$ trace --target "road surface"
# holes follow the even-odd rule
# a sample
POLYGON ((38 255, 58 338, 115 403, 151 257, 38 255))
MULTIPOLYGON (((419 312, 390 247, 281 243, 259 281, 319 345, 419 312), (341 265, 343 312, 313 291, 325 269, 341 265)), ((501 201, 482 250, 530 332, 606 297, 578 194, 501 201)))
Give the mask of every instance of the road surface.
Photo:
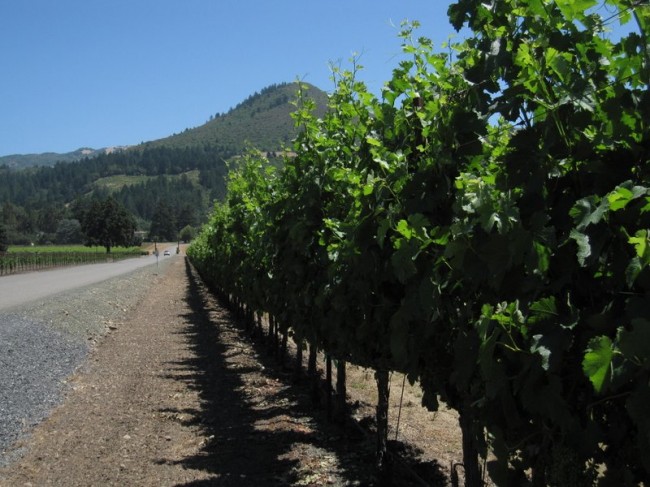
MULTIPOLYGON (((69 290, 101 282, 110 278, 125 274, 148 265, 156 266, 157 262, 155 254, 136 258, 131 258, 111 263, 90 264, 44 271, 26 273, 0 277, 0 311, 27 304, 31 302, 69 290)), ((175 247, 168 248, 172 256, 175 255, 175 247)), ((161 250, 159 259, 168 259, 170 256, 164 256, 161 250)))

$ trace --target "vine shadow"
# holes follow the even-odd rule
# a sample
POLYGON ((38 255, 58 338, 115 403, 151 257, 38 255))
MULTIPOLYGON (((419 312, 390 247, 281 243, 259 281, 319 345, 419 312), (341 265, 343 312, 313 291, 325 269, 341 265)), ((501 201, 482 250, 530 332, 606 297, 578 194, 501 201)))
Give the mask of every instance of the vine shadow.
POLYGON ((314 410, 304 387, 293 384, 290 375, 272 363, 272 358, 255 348, 241 328, 234 321, 233 317, 212 298, 196 272, 186 259, 188 284, 184 298, 190 309, 183 317, 187 325, 183 332, 192 351, 192 358, 168 364, 167 376, 184 383, 199 394, 201 405, 199 410, 160 410, 172 414, 182 414, 183 424, 200 428, 205 441, 197 454, 173 462, 187 469, 198 470, 209 473, 210 479, 182 484, 188 486, 262 486, 289 485, 304 481, 299 452, 306 452, 306 457, 318 459, 336 458, 338 476, 344 480, 345 485, 374 485, 373 451, 354 439, 347 439, 324 421, 321 413, 314 410), (260 407, 249 393, 251 388, 264 383, 280 384, 270 407, 260 407), (238 354, 252 353, 254 357, 249 366, 237 367, 228 361, 238 354), (284 424, 290 424, 292 428, 260 430, 259 424, 272 425, 279 417, 284 424), (239 349, 222 339, 229 333, 235 333, 240 342, 248 342, 239 349), (260 384, 247 384, 246 375, 253 372, 260 378, 260 384))

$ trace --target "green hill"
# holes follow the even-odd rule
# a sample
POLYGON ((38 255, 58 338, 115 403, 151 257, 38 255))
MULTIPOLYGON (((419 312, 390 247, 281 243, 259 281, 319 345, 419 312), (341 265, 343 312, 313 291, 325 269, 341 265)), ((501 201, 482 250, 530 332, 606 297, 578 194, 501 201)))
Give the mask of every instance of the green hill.
MULTIPOLYGON (((295 108, 292 102, 296 98, 297 84, 291 83, 270 86, 252 95, 225 114, 218 114, 199 127, 187 129, 181 133, 114 152, 102 151, 73 162, 60 161, 52 166, 34 167, 19 170, 0 163, 0 223, 4 223, 14 241, 28 241, 45 240, 53 236, 60 220, 74 218, 74 207, 83 199, 112 195, 132 212, 145 230, 163 200, 176 213, 177 220, 197 225, 205 218, 214 200, 224 196, 228 159, 241 155, 248 146, 264 151, 276 152, 286 147, 296 133, 291 113, 295 108)), ((316 87, 308 86, 308 94, 316 103, 320 114, 324 113, 328 96, 316 87)))
MULTIPOLYGON (((297 87, 296 83, 286 83, 267 87, 252 95, 225 114, 216 114, 205 124, 162 139, 145 143, 143 147, 160 147, 181 148, 207 144, 214 145, 235 153, 242 153, 247 144, 263 151, 278 151, 295 136, 295 128, 290 114, 296 109, 292 102, 296 99, 297 87)), ((312 85, 304 84, 308 87, 307 95, 317 103, 319 116, 323 114, 327 101, 327 94, 312 85)))

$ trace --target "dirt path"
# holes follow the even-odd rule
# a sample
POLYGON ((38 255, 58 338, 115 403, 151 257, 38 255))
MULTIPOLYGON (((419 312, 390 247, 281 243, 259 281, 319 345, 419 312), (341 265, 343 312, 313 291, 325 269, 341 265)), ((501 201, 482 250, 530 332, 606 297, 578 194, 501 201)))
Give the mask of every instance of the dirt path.
POLYGON ((33 486, 50 485, 73 486, 135 485, 150 486, 195 485, 366 485, 373 482, 363 464, 371 463, 372 451, 366 444, 338 436, 328 427, 326 434, 321 428, 320 414, 312 411, 302 393, 280 372, 270 370, 234 325, 226 311, 219 307, 200 285, 183 259, 177 257, 164 275, 158 277, 154 292, 145 298, 129 318, 104 338, 85 366, 71 379, 72 389, 64 403, 25 440, 26 454, 22 460, 0 471, 0 486, 33 486))
MULTIPOLYGON (((374 436, 361 434, 352 420, 343 430, 327 422, 324 411, 313 409, 306 383, 295 384, 293 371, 280 368, 266 345, 254 345, 224 308, 218 305, 183 258, 173 257, 166 271, 150 286, 157 291, 147 295, 127 318, 102 339, 85 364, 70 380, 70 390, 64 402, 17 447, 26 452, 22 459, 0 470, 0 487, 29 486, 265 486, 378 485, 374 468, 374 436)), ((419 406, 421 390, 407 385, 406 395, 396 393, 404 386, 403 380, 395 376, 390 435, 397 435, 396 426, 401 414, 400 442, 391 442, 411 460, 409 469, 396 468, 394 485, 423 485, 410 477, 414 471, 429 485, 449 485, 450 466, 459 460, 460 444, 456 417, 446 410, 431 414, 419 406)), ((352 366, 347 372, 352 414, 359 422, 372 424, 375 400, 372 373, 352 366)))

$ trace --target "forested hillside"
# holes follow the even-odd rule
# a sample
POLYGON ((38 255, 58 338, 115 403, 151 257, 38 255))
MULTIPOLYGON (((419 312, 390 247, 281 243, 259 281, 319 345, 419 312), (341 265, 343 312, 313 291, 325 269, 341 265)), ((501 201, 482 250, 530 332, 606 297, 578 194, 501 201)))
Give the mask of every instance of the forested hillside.
MULTIPOLYGON (((289 145, 295 133, 294 123, 290 115, 296 109, 292 103, 296 96, 296 83, 267 86, 258 93, 254 93, 227 113, 211 115, 208 122, 198 127, 155 141, 144 143, 145 147, 163 147, 181 148, 206 144, 216 145, 222 151, 241 154, 247 144, 264 151, 274 151, 280 149, 283 144, 289 145)), ((316 102, 318 115, 323 115, 327 102, 326 93, 310 85, 309 95, 316 102)))
MULTIPOLYGON (((228 170, 227 161, 240 154, 248 147, 255 147, 263 151, 272 153, 281 150, 296 134, 291 114, 297 86, 293 83, 270 86, 254 94, 225 114, 212 115, 206 124, 160 140, 148 142, 126 150, 89 157, 73 162, 60 162, 51 167, 38 167, 17 171, 5 165, 0 166, 0 221, 6 225, 10 243, 22 243, 55 241, 58 227, 62 221, 75 218, 74 209, 83 206, 85 200, 111 195, 135 215, 140 230, 148 231, 152 221, 158 218, 170 223, 169 236, 187 225, 196 226, 205 218, 213 200, 223 198, 225 185, 224 178, 228 170)), ((326 94, 314 87, 310 87, 310 95, 321 109, 326 105, 326 94)))

